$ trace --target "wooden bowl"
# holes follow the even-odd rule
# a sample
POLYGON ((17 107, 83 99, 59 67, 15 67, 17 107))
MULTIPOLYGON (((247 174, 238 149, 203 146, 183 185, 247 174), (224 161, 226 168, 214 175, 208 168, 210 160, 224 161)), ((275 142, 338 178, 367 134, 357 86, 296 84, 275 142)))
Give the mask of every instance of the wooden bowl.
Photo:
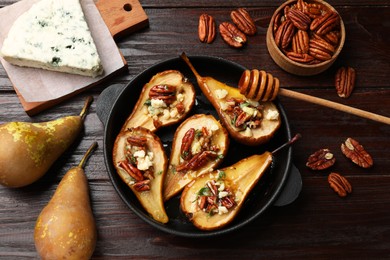
MULTIPOLYGON (((334 62, 337 58, 341 51, 344 45, 346 35, 345 31, 345 27, 342 19, 340 15, 340 38, 339 42, 331 59, 323 62, 311 65, 297 62, 290 59, 279 49, 275 42, 273 30, 274 23, 276 15, 280 12, 282 12, 287 5, 291 5, 297 2, 296 0, 289 0, 280 6, 274 13, 272 17, 267 31, 266 40, 268 50, 274 62, 278 65, 284 70, 292 74, 303 76, 309 76, 318 74, 324 71, 330 67, 334 62)), ((330 10, 332 10, 337 13, 338 13, 331 5, 324 1, 320 0, 305 0, 305 2, 310 3, 319 3, 323 5, 330 10)))

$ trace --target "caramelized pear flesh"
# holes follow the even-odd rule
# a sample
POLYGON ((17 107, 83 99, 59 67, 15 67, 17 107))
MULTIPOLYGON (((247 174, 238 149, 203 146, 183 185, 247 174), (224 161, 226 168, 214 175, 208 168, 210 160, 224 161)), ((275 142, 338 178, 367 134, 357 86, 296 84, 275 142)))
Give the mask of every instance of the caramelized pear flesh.
POLYGON ((39 254, 42 259, 90 259, 94 251, 97 239, 97 232, 96 225, 90 203, 88 181, 85 175, 83 168, 87 158, 94 149, 98 143, 94 142, 78 166, 71 169, 66 173, 57 188, 53 196, 47 205, 41 212, 36 222, 34 236, 35 246, 39 254))
POLYGON ((260 102, 248 99, 237 88, 229 86, 211 77, 203 77, 199 74, 191 63, 187 56, 183 53, 181 57, 188 65, 194 74, 201 90, 216 110, 221 120, 232 138, 240 143, 251 146, 255 146, 266 142, 270 140, 280 126, 281 122, 280 115, 278 110, 274 103, 270 102, 260 102))
POLYGON ((261 155, 254 155, 244 159, 228 167, 201 175, 184 188, 180 202, 181 209, 195 226, 202 230, 214 230, 219 229, 227 225, 233 220, 241 208, 248 195, 264 174, 272 161, 272 155, 269 151, 261 155))
POLYGON ((12 122, 6 123, 0 126, 0 184, 10 187, 21 187, 26 186, 40 179, 49 169, 52 165, 69 147, 79 135, 83 127, 83 119, 87 110, 93 98, 88 98, 80 115, 76 116, 69 116, 46 122, 39 123, 19 122, 12 122))
POLYGON ((139 201, 146 211, 157 221, 163 223, 168 223, 168 218, 163 203, 162 191, 164 178, 167 166, 167 159, 161 142, 158 136, 153 133, 149 130, 142 127, 137 127, 128 129, 119 133, 114 144, 113 151, 113 162, 117 172, 121 179, 126 183, 136 196, 139 201))
POLYGON ((164 202, 180 192, 189 182, 198 176, 206 172, 210 172, 221 163, 228 150, 229 142, 228 134, 224 127, 211 115, 201 114, 196 114, 185 120, 177 129, 174 136, 172 146, 168 169, 164 184, 163 194, 164 202))
POLYGON ((139 98, 131 114, 127 119, 122 129, 123 130, 136 127, 143 127, 153 132, 162 127, 174 124, 184 119, 192 108, 195 101, 195 91, 191 82, 180 72, 176 70, 168 70, 155 74, 148 83, 144 85, 139 98))

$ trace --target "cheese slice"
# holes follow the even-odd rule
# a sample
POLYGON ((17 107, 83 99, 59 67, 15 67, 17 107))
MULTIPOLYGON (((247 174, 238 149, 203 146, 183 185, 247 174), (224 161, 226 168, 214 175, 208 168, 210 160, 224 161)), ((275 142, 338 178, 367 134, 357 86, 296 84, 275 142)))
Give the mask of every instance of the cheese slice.
POLYGON ((20 66, 38 68, 87 76, 95 77, 103 73, 103 69, 97 49, 86 21, 79 0, 40 0, 18 18, 12 26, 4 42, 1 50, 1 54, 5 60, 12 64, 20 66))

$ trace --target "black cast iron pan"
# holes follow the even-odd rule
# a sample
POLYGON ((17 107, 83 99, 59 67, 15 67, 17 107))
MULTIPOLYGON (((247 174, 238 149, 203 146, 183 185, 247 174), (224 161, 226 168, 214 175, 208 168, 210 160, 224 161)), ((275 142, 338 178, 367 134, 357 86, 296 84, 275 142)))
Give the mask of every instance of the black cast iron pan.
MULTIPOLYGON (((176 235, 188 237, 209 237, 224 234, 236 230, 249 223, 271 206, 282 206, 293 202, 299 194, 302 186, 300 173, 292 164, 291 160, 292 154, 292 148, 285 149, 277 153, 270 168, 252 191, 235 220, 228 226, 220 230, 212 231, 200 231, 191 224, 180 210, 180 194, 165 203, 166 208, 170 221, 166 224, 162 224, 152 219, 144 210, 133 193, 117 174, 112 161, 112 150, 115 139, 125 121, 130 114, 137 101, 143 86, 156 74, 165 70, 175 69, 183 73, 194 85, 197 91, 195 106, 191 114, 202 113, 209 113, 218 118, 217 113, 199 89, 194 76, 185 63, 178 57, 158 63, 139 74, 125 86, 119 85, 113 85, 104 90, 97 101, 97 114, 105 126, 104 135, 104 154, 107 171, 114 187, 122 199, 135 214, 151 225, 163 231, 176 235)), ((245 67, 230 61, 221 58, 206 56, 189 56, 190 60, 202 76, 210 76, 231 86, 236 86, 245 67)), ((256 147, 248 147, 231 140, 228 153, 220 167, 228 166, 252 154, 260 154, 266 151, 271 151, 292 138, 285 111, 277 99, 275 102, 281 114, 282 124, 275 136, 267 144, 256 147)), ((162 141, 169 159, 171 142, 177 125, 159 130, 157 134, 162 141)))

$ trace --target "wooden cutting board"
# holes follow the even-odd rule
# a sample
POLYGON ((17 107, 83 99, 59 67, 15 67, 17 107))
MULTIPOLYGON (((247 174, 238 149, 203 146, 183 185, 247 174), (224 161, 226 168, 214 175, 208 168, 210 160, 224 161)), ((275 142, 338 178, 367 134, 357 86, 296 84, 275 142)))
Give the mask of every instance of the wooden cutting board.
MULTIPOLYGON (((95 3, 114 40, 116 40, 122 37, 145 27, 149 26, 149 21, 147 16, 138 0, 95 0, 95 3)), ((80 90, 53 100, 42 102, 27 102, 17 90, 17 87, 15 90, 22 105, 27 114, 31 116, 60 103, 65 100, 78 94, 81 92, 102 82, 102 80, 106 80, 119 73, 122 73, 127 70, 127 62, 122 55, 123 64, 123 68, 117 71, 113 74, 108 75, 103 79, 88 86, 80 90)))

